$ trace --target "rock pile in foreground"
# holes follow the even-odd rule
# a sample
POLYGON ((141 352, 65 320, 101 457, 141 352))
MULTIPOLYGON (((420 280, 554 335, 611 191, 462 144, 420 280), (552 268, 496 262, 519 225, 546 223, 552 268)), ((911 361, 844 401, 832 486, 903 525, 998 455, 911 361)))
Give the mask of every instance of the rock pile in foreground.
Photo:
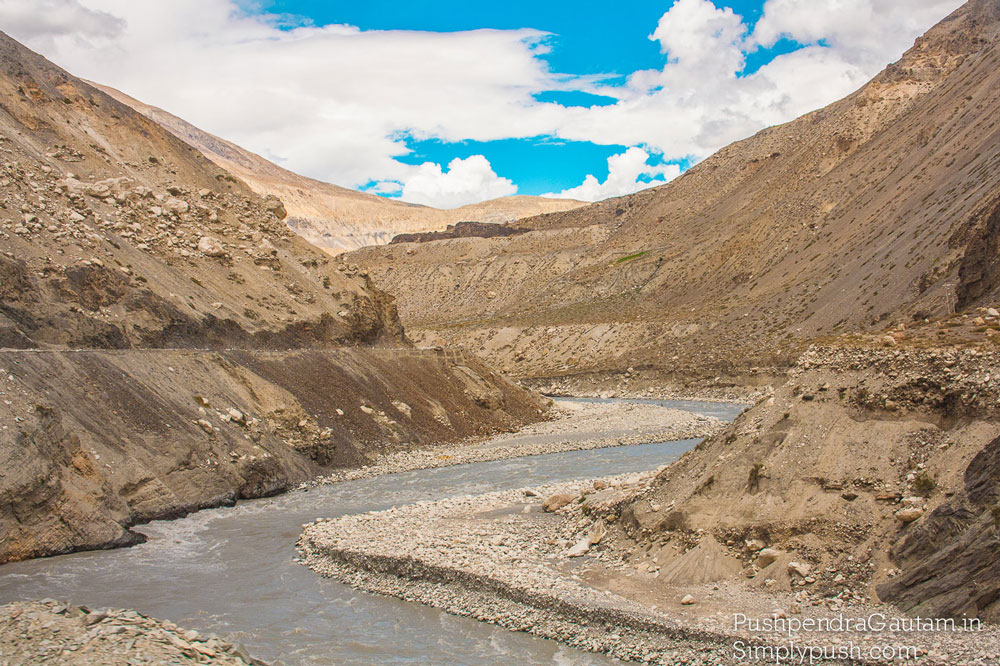
POLYGON ((161 664, 213 664, 221 666, 265 666, 261 662, 249 656, 243 647, 226 642, 211 634, 203 635, 193 630, 185 630, 170 622, 153 619, 131 610, 92 609, 82 606, 71 606, 51 600, 37 602, 17 602, 0 607, 0 664, 46 663, 91 666, 161 664))

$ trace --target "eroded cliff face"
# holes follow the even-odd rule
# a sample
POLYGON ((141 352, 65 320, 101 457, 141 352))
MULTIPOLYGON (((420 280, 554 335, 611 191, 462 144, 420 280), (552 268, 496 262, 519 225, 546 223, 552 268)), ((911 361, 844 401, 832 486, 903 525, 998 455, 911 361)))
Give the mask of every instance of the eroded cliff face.
POLYGON ((1000 354, 988 348, 929 348, 923 345, 882 348, 856 343, 810 349, 771 396, 747 411, 724 434, 713 436, 659 474, 651 490, 610 511, 634 547, 655 556, 663 571, 715 571, 722 562, 729 566, 722 578, 741 579, 764 589, 799 591, 802 598, 834 606, 857 594, 892 602, 923 615, 997 617, 1000 589, 996 581, 996 464, 1000 427, 1000 354))
POLYGON ((262 197, 155 123, 0 34, 0 358, 0 561, 130 543, 137 538, 129 525, 282 491, 328 469, 365 463, 369 456, 390 448, 432 444, 516 427, 544 416, 541 399, 504 381, 474 358, 414 349, 405 335, 392 297, 374 287, 365 273, 344 267, 288 230, 281 201, 262 197))
POLYGON ((128 527, 153 519, 176 517, 195 510, 278 493, 331 469, 364 464, 379 453, 491 434, 542 418, 543 403, 503 380, 478 361, 457 354, 413 349, 352 347, 343 349, 270 352, 243 350, 212 352, 176 350, 120 351, 0 351, 0 419, 4 425, 0 435, 0 527, 4 533, 0 562, 75 550, 128 544, 138 537, 128 527))

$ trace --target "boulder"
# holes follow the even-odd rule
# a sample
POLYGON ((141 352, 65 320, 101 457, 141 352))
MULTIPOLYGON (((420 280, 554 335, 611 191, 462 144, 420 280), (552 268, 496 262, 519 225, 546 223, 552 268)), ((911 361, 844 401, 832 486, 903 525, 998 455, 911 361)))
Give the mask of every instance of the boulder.
POLYGON ((789 575, 796 574, 804 578, 810 573, 810 565, 806 563, 793 562, 788 563, 787 567, 789 575))
POLYGON ((265 206, 267 210, 271 212, 279 219, 284 219, 287 215, 286 209, 280 199, 270 196, 265 199, 265 206))
POLYGON ((564 493, 562 494, 556 494, 549 497, 543 502, 542 507, 545 512, 555 512, 574 501, 577 497, 574 495, 564 493))
POLYGON ((918 520, 923 514, 923 509, 919 507, 909 507, 901 509, 895 513, 895 517, 903 523, 908 523, 918 520))
POLYGON ((225 255, 225 250, 221 242, 216 238, 209 236, 202 236, 198 242, 198 250, 207 256, 212 257, 221 257, 225 255))
POLYGON ((777 560, 780 555, 779 551, 772 548, 765 548, 759 551, 756 561, 756 565, 761 569, 768 566, 777 560))
POLYGON ((683 605, 694 605, 695 601, 694 597, 690 594, 685 594, 682 598, 680 602, 683 605))
POLYGON ((566 552, 567 557, 579 557, 587 553, 591 546, 589 539, 589 537, 584 537, 566 552))
POLYGON ((164 208, 170 212, 179 215, 186 213, 190 210, 189 204, 185 201, 177 198, 171 197, 164 202, 164 208))

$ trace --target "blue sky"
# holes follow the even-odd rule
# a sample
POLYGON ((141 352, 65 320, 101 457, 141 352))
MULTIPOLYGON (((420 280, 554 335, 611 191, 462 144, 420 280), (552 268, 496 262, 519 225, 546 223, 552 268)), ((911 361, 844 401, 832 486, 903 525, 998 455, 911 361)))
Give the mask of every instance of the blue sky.
MULTIPOLYGON (((572 3, 572 10, 567 11, 567 3, 519 0, 501 3, 436 0, 348 2, 344 1, 282 0, 255 5, 255 11, 287 15, 292 25, 307 21, 317 25, 350 24, 365 30, 454 32, 488 28, 507 30, 530 28, 551 33, 545 44, 552 50, 541 56, 553 72, 582 76, 598 74, 611 83, 621 83, 628 74, 638 70, 663 68, 668 58, 649 34, 672 3, 668 0, 645 0, 628 3, 626 12, 616 3, 586 1, 572 3)), ((454 159, 484 154, 497 173, 514 181, 520 194, 540 195, 574 188, 590 173, 602 181, 608 177, 608 158, 629 148, 625 145, 561 140, 548 136, 489 141, 452 142, 403 138, 413 152, 398 159, 416 166, 427 160, 444 165, 454 159)), ((578 91, 548 91, 534 95, 536 100, 583 107, 613 105, 617 99, 578 91)), ((771 47, 756 49, 749 55, 743 74, 751 74, 780 54, 802 47, 798 42, 784 38, 771 47)), ((734 10, 751 30, 763 11, 764 0, 746 0, 716 4, 734 10)), ((647 161, 654 166, 672 162, 685 169, 694 161, 690 156, 669 158, 655 152, 647 161)), ((639 176, 639 181, 651 182, 650 176, 639 176)))
POLYGON ((0 23, 6 32, 79 76, 105 83, 262 155, 291 170, 327 182, 446 209, 514 193, 557 196, 594 201, 666 182, 724 145, 827 104, 857 89, 911 46, 915 39, 964 0, 645 0, 620 3, 571 0, 475 2, 448 0, 145 0, 0 0, 0 23))

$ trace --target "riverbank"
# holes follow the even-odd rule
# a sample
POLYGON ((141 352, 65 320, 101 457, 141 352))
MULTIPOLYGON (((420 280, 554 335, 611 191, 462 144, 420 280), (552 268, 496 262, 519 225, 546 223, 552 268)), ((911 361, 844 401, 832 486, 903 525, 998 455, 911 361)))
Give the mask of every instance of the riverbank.
POLYGON ((486 439, 477 439, 434 447, 399 451, 379 455, 369 464, 361 467, 341 470, 318 479, 301 484, 299 489, 402 472, 579 450, 586 450, 707 437, 722 431, 726 424, 717 418, 655 404, 620 402, 597 402, 560 399, 553 408, 555 418, 529 425, 515 432, 502 434, 486 439))
POLYGON ((771 591, 732 577, 742 566, 732 552, 744 544, 728 544, 707 555, 703 546, 640 549, 597 515, 607 515, 608 507, 627 505, 650 492, 656 472, 578 481, 421 503, 370 513, 309 523, 298 543, 302 561, 316 572, 365 591, 422 603, 458 615, 564 642, 570 646, 633 661, 661 664, 725 664, 746 662, 750 650, 807 647, 829 656, 854 645, 862 656, 853 663, 878 663, 872 655, 902 650, 921 664, 988 664, 1000 659, 1000 634, 993 625, 974 632, 960 631, 921 630, 890 624, 901 616, 888 606, 875 605, 842 593, 835 605, 810 593, 808 568, 799 563, 781 563, 783 573, 794 581, 794 592, 771 591), (865 630, 800 632, 762 631, 750 623, 765 620, 829 622, 838 617, 869 618, 876 614, 886 625, 865 630), (686 565, 695 560, 699 564, 697 572, 686 565), (736 617, 747 617, 747 622, 738 626, 736 617))
POLYGON ((776 372, 768 375, 742 378, 745 384, 731 382, 721 383, 703 382, 699 383, 665 382, 658 376, 648 377, 641 373, 626 373, 588 375, 554 378, 523 378, 518 380, 518 384, 548 396, 561 396, 628 399, 740 403, 749 407, 770 395, 773 385, 783 383, 784 378, 776 372))
POLYGON ((211 664, 221 666, 267 666, 250 656, 243 647, 222 640, 216 636, 183 629, 171 622, 154 619, 130 610, 106 609, 91 609, 84 606, 72 606, 52 600, 17 602, 0 607, 0 664, 22 664, 39 663, 81 666, 104 666, 110 664, 128 664, 132 666, 168 664, 211 664))

